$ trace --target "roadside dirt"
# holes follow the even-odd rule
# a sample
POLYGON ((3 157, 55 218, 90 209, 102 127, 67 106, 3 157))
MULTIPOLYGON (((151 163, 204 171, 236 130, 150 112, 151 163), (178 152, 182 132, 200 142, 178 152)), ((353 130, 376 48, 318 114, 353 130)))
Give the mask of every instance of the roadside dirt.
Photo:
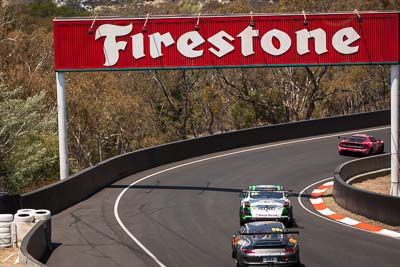
POLYGON ((18 252, 19 252, 18 248, 0 248, 0 266, 2 267, 6 267, 11 266, 13 267, 22 266, 24 265, 14 264, 15 262, 18 257, 18 252))
POLYGON ((374 179, 369 179, 365 181, 358 183, 353 183, 352 186, 361 189, 377 193, 386 194, 386 195, 390 194, 391 181, 391 177, 388 175, 389 176, 378 177, 374 179))

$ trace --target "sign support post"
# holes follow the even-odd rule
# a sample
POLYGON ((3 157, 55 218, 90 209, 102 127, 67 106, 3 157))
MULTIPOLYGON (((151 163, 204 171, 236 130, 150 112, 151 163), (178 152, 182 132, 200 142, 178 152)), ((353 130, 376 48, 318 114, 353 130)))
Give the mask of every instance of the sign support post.
POLYGON ((399 75, 399 65, 392 65, 391 68, 391 185, 390 194, 393 196, 399 196, 399 189, 398 187, 399 183, 398 177, 399 173, 398 152, 399 145, 398 142, 398 125, 399 115, 398 117, 399 109, 399 75))
POLYGON ((67 117, 66 104, 65 81, 63 72, 56 72, 57 94, 58 123, 59 148, 60 175, 60 180, 67 178, 69 175, 68 159, 67 132, 67 123, 66 119, 67 117))

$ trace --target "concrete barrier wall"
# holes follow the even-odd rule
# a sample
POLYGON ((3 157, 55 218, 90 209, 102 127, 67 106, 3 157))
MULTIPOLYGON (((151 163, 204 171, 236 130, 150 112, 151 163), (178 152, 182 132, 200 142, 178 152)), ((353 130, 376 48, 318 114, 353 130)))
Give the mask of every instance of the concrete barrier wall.
MULTIPOLYGON (((371 192, 356 188, 345 182, 357 175, 364 174, 370 178, 371 178, 371 174, 365 174, 367 173, 388 168, 390 168, 390 154, 385 154, 371 157, 358 159, 342 164, 335 170, 334 179, 333 197, 338 204, 345 209, 364 216, 368 218, 392 225, 400 225, 400 197, 395 197, 371 192)), ((383 171, 374 175, 375 178, 388 172, 383 171)))
POLYGON ((385 125, 390 124, 390 110, 366 113, 312 120, 254 128, 187 140, 163 145, 134 152, 111 158, 61 181, 41 189, 21 196, 20 204, 21 208, 48 209, 55 214, 87 198, 103 188, 122 178, 135 173, 162 165, 202 155, 248 146, 311 136, 385 125))
POLYGON ((51 235, 51 219, 40 221, 32 228, 24 238, 21 244, 20 251, 19 262, 28 266, 37 267, 43 267, 47 266, 41 262, 45 262, 45 260, 50 254, 52 250, 51 235))
POLYGON ((19 209, 20 205, 20 195, 10 195, 7 193, 1 193, 0 191, 0 214, 14 214, 19 209))

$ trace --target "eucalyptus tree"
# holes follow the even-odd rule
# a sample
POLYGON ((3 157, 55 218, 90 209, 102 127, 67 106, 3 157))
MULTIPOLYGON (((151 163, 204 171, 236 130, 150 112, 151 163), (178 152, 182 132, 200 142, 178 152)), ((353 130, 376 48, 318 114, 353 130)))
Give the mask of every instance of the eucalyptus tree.
POLYGON ((19 192, 28 188, 32 189, 47 180, 52 180, 57 177, 58 171, 57 136, 56 132, 55 109, 47 110, 43 102, 44 98, 44 91, 29 97, 24 97, 21 88, 10 89, 6 86, 2 75, 0 75, 0 191, 4 190, 12 193, 19 192))

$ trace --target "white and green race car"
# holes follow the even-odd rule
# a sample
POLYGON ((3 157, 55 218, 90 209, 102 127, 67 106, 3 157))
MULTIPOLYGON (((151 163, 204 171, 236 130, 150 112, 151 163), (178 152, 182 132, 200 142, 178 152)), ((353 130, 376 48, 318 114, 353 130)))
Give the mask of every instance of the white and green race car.
POLYGON ((241 226, 248 222, 255 221, 282 221, 286 226, 291 227, 294 221, 293 214, 293 209, 290 201, 287 196, 288 192, 284 190, 282 186, 278 185, 253 185, 242 191, 240 195, 241 199, 240 204, 240 211, 239 213, 241 226))

